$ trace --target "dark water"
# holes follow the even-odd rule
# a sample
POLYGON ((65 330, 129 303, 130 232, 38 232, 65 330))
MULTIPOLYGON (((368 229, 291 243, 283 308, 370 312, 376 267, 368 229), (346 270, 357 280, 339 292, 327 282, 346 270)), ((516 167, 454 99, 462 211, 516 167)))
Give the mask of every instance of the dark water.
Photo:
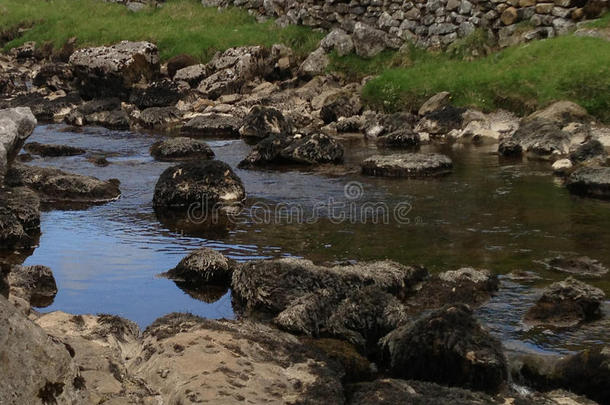
MULTIPOLYGON (((181 232, 179 227, 160 223, 152 209, 152 195, 157 178, 169 164, 156 162, 148 155, 148 147, 160 136, 93 128, 76 133, 63 126, 39 126, 29 140, 45 143, 69 144, 107 155, 111 165, 103 168, 93 166, 84 156, 36 159, 31 164, 52 166, 105 179, 120 178, 123 198, 109 204, 78 210, 43 212, 40 245, 24 263, 51 266, 60 288, 54 304, 43 311, 58 310, 74 313, 110 313, 124 316, 146 326, 158 317, 172 311, 187 311, 211 318, 232 317, 229 293, 211 305, 191 298, 169 281, 155 276, 173 267, 189 250, 206 245, 238 260, 289 255, 302 256, 318 262, 354 260, 392 259, 406 264, 421 263, 434 272, 474 265, 503 275, 515 269, 535 271, 543 278, 532 285, 515 283, 503 276, 500 294, 479 311, 480 318, 513 350, 571 351, 592 343, 610 342, 610 303, 604 305, 605 319, 581 329, 554 334, 541 330, 525 331, 518 320, 543 287, 566 276, 548 271, 534 261, 559 254, 589 255, 610 266, 610 202, 572 197, 549 172, 548 163, 503 161, 493 154, 496 146, 468 147, 451 146, 434 148, 453 157, 455 172, 439 179, 386 179, 363 177, 354 169, 365 156, 380 152, 357 137, 345 138, 347 173, 300 171, 236 171, 243 181, 249 198, 228 232, 193 231, 181 232)), ((218 158, 235 167, 251 148, 239 140, 208 140, 218 158)), ((610 277, 592 283, 610 294, 610 277)))

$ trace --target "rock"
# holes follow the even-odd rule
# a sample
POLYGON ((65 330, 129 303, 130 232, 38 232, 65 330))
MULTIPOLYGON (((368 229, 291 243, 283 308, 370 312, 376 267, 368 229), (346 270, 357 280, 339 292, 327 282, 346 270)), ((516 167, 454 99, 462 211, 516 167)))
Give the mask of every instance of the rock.
POLYGON ((419 146, 420 142, 420 135, 414 132, 408 128, 404 128, 381 136, 377 138, 377 143, 386 147, 393 148, 415 148, 419 146))
POLYGON ((434 382, 445 385, 463 387, 496 394, 507 379, 506 359, 503 354, 501 343, 482 328, 473 316, 472 310, 466 305, 459 304, 445 307, 421 318, 411 324, 403 326, 389 333, 381 342, 391 374, 396 377, 434 382))
POLYGON ((564 126, 569 123, 574 122, 587 122, 591 119, 586 110, 582 107, 570 101, 558 101, 543 109, 535 112, 526 117, 524 121, 532 121, 537 119, 541 119, 555 122, 557 125, 564 126))
POLYGON ((24 187, 10 188, 6 187, 0 191, 0 250, 8 249, 12 250, 22 248, 28 248, 36 243, 36 238, 40 232, 40 201, 37 195, 29 189, 24 187))
POLYGON ((114 179, 103 181, 93 177, 69 173, 53 168, 30 166, 19 164, 12 167, 7 174, 6 183, 14 187, 25 186, 35 190, 43 203, 76 203, 91 204, 102 203, 116 200, 120 195, 118 180, 114 179))
POLYGON ((37 142, 30 142, 23 147, 28 152, 32 154, 47 157, 72 156, 81 155, 87 153, 84 149, 67 145, 46 144, 42 144, 37 142))
POLYGON ((571 193, 601 198, 610 198, 610 167, 584 167, 579 169, 578 169, 569 176, 567 181, 566 186, 571 193))
POLYGON ((507 7, 502 13, 500 19, 502 23, 506 26, 509 26, 517 22, 519 15, 519 14, 516 8, 512 7, 507 7))
POLYGON ((343 374, 340 366, 332 362, 318 350, 302 343, 294 336, 277 330, 259 323, 209 320, 186 314, 171 314, 155 321, 143 334, 143 348, 138 361, 131 369, 157 391, 163 399, 175 403, 209 402, 216 404, 232 404, 247 400, 256 403, 266 402, 272 399, 278 403, 337 404, 344 403, 343 390, 340 380, 343 374))
POLYGON ((167 209, 190 210, 196 205, 205 212, 211 212, 228 204, 242 201, 245 197, 245 191, 241 181, 227 164, 220 161, 213 160, 194 163, 183 163, 166 169, 161 175, 155 187, 153 202, 154 207, 160 209, 167 209))
POLYGON ((215 155, 209 145, 203 141, 186 137, 176 137, 156 142, 151 146, 150 151, 151 155, 157 160, 162 161, 201 160, 213 159, 215 155))
POLYGON ((530 308, 524 317, 524 322, 530 325, 538 326, 565 327, 571 327, 585 322, 594 320, 600 317, 600 304, 604 299, 605 295, 603 291, 570 277, 563 281, 554 283, 545 289, 541 297, 534 306, 530 308))
POLYGON ((36 119, 29 108, 23 107, 0 110, 0 185, 2 184, 5 174, 21 149, 25 141, 31 134, 37 124, 36 119))
POLYGON ((447 387, 428 382, 385 378, 356 384, 348 388, 351 392, 349 405, 389 405, 402 404, 425 405, 441 405, 450 403, 454 405, 497 405, 501 404, 485 394, 452 387, 447 387))
POLYGON ((358 93, 351 93, 347 91, 343 91, 329 95, 324 101, 323 105, 320 111, 320 118, 327 124, 335 122, 340 118, 348 118, 360 114, 362 107, 358 93))
POLYGON ((454 129, 459 129, 462 127, 463 119, 463 115, 466 109, 462 108, 458 108, 448 105, 438 110, 429 113, 419 121, 415 128, 415 132, 426 133, 432 135, 445 135, 454 129))
POLYGON ((244 119, 244 123, 239 130, 241 137, 262 139, 272 135, 288 136, 292 134, 292 126, 280 111, 272 107, 268 107, 257 105, 251 108, 248 114, 244 119))
MULTIPOLYGON (((561 388, 578 394, 582 394, 602 404, 608 403, 610 399, 610 391, 607 382, 610 377, 610 346, 595 346, 573 354, 561 357, 557 356, 542 356, 530 355, 520 359, 519 377, 528 385, 538 390, 545 391, 561 388)), ((591 404, 596 404, 590 401, 591 404)))
POLYGON ((205 64, 195 64, 190 66, 182 68, 177 71, 173 77, 174 81, 183 81, 188 83, 192 87, 197 87, 202 80, 208 76, 208 70, 205 64))
POLYGON ((66 96, 64 92, 60 92, 56 95, 54 94, 47 96, 37 93, 27 93, 16 96, 5 105, 11 107, 29 107, 37 120, 47 122, 61 122, 66 115, 83 102, 78 94, 71 93, 66 96))
POLYGON ((436 94, 427 100, 420 108, 418 112, 419 116, 425 116, 425 115, 441 109, 447 106, 450 102, 451 96, 449 92, 441 92, 436 94))
POLYGON ((72 71, 69 64, 64 63, 48 63, 41 66, 40 70, 35 75, 32 81, 33 84, 38 87, 47 87, 52 91, 65 90, 69 90, 70 88, 69 84, 73 79, 72 71))
POLYGON ((445 174, 450 172, 453 166, 451 159, 444 155, 433 153, 404 153, 406 154, 384 155, 376 155, 366 159, 361 163, 362 173, 366 175, 389 177, 402 177, 429 176, 445 174))
POLYGON ((45 307, 51 305, 57 293, 57 286, 51 269, 45 266, 22 266, 16 265, 11 267, 7 277, 7 281, 9 286, 9 299, 15 296, 28 302, 31 306, 40 307, 45 307))
POLYGON ((145 87, 134 87, 131 94, 129 101, 140 109, 144 109, 152 107, 162 107, 173 106, 185 95, 188 90, 188 87, 186 87, 177 82, 165 79, 160 81, 154 82, 145 87))
POLYGON ((26 318, 11 304, 4 297, 0 295, 0 322, 3 326, 0 330, 0 355, 3 365, 0 369, 0 378, 3 382, 0 386, 0 398, 8 404, 52 404, 56 403, 67 404, 90 404, 87 392, 84 388, 85 383, 72 359, 69 351, 65 345, 50 338, 42 329, 26 318))
POLYGON ((122 130, 130 128, 129 118, 126 112, 121 109, 121 101, 117 98, 106 98, 90 101, 85 103, 65 116, 65 121, 69 124, 79 126, 89 125, 96 126, 100 126, 111 129, 122 130))
MULTIPOLYGON (((173 79, 177 73, 181 70, 191 66, 197 65, 198 61, 190 55, 186 54, 179 54, 169 59, 167 63, 167 72, 169 77, 173 79)), ((183 80, 182 78, 176 78, 176 80, 183 80)))
POLYGON ((312 78, 319 75, 323 74, 330 62, 330 60, 323 48, 318 48, 307 57, 299 67, 298 71, 298 75, 305 78, 312 78))
POLYGON ((239 164, 239 168, 249 168, 271 164, 288 164, 311 165, 323 163, 330 163, 337 164, 343 161, 343 147, 332 138, 323 134, 302 135, 298 134, 293 136, 286 136, 276 135, 265 138, 255 146, 252 152, 243 160, 239 164))
POLYGON ((591 139, 581 144, 574 150, 569 154, 570 160, 574 163, 581 163, 592 159, 605 160, 607 154, 605 148, 599 140, 591 139))
POLYGON ((361 22, 357 22, 354 27, 352 38, 354 44, 354 48, 357 55, 366 58, 370 58, 378 54, 386 48, 386 33, 361 22))
POLYGON ((500 142, 498 152, 504 156, 519 154, 523 151, 531 157, 546 159, 555 159, 560 156, 566 156, 569 150, 570 140, 569 134, 563 131, 556 123, 543 119, 534 119, 532 120, 523 120, 518 130, 510 137, 503 138, 500 142))
POLYGON ((559 159, 553 163, 552 167, 554 174, 563 176, 569 174, 569 171, 572 169, 573 165, 570 159, 559 159))
POLYGON ((568 257, 558 256, 553 258, 549 258, 540 262, 548 268, 557 271, 575 275, 575 276, 584 277, 600 278, 607 274, 610 270, 597 260, 585 256, 577 257, 568 257))
POLYGON ((82 379, 86 385, 90 395, 87 404, 97 404, 101 403, 116 404, 139 403, 143 404, 158 403, 161 399, 142 378, 137 377, 128 369, 129 361, 141 351, 141 344, 138 338, 140 333, 139 329, 135 323, 113 315, 102 314, 97 316, 89 315, 73 315, 58 311, 54 311, 40 316, 36 321, 46 332, 62 342, 71 352, 74 362, 78 367, 82 379))
POLYGON ((419 313, 426 310, 440 308, 448 304, 463 303, 468 305, 473 308, 479 307, 489 300, 498 290, 499 286, 499 282, 497 276, 492 274, 487 270, 479 270, 472 268, 466 267, 456 270, 447 271, 430 277, 421 283, 413 294, 404 301, 407 306, 410 313, 419 313))
POLYGON ((174 268, 163 274, 163 276, 181 283, 181 288, 185 288, 193 290, 210 285, 215 285, 225 287, 230 285, 233 270, 236 265, 234 261, 226 257, 218 251, 205 247, 196 250, 190 253, 174 268))
POLYGON ((242 120, 239 119, 230 114, 210 113, 205 114, 194 117, 183 126, 181 131, 186 134, 197 136, 222 137, 235 137, 239 136, 239 129, 242 125, 242 120))
POLYGON ((330 359, 342 365, 346 373, 343 382, 353 382, 367 380, 371 378, 374 372, 374 368, 366 357, 362 356, 353 345, 337 339, 329 338, 317 338, 301 337, 300 340, 306 345, 315 347, 325 354, 330 359))
POLYGON ((133 85, 143 80, 149 81, 155 78, 159 72, 159 57, 157 47, 149 42, 135 42, 123 41, 109 47, 104 46, 100 47, 79 49, 71 55, 70 62, 74 70, 74 75, 78 78, 81 95, 87 99, 106 97, 118 97, 123 99, 127 98, 133 85))
POLYGON ((138 122, 142 127, 147 128, 161 130, 171 130, 180 125, 181 124, 182 112, 175 107, 154 107, 148 108, 140 112, 138 119, 138 122))
POLYGON ((354 49, 354 44, 350 35, 349 35, 343 30, 339 28, 334 28, 320 43, 320 47, 324 49, 327 53, 333 50, 341 57, 350 54, 354 49))

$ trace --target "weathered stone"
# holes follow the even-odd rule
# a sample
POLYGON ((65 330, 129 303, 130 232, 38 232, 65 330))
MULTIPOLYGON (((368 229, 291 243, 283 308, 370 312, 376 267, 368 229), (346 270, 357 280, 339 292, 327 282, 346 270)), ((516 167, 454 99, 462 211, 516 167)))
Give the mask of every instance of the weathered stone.
POLYGON ((452 130, 461 128, 463 121, 463 113, 467 110, 463 108, 457 108, 450 105, 447 105, 439 109, 426 114, 418 123, 415 128, 415 132, 426 133, 432 135, 446 135, 452 130))
POLYGON ((28 248, 36 243, 36 237, 40 231, 40 201, 37 195, 29 189, 24 187, 20 187, 12 188, 6 187, 0 191, 0 249, 9 249, 28 248))
POLYGON ((244 123, 239 130, 241 137, 262 139, 272 135, 290 136, 292 132, 292 126, 280 111, 271 107, 265 107, 260 105, 256 105, 251 108, 248 114, 244 119, 244 123))
POLYGON ((580 163, 593 160, 594 159, 602 162, 607 158, 607 153, 603 144, 599 141, 595 139, 591 139, 579 145, 569 154, 570 160, 574 163, 580 163))
POLYGON ((350 54, 354 49, 354 44, 352 40, 352 37, 343 30, 339 28, 335 28, 321 41, 320 46, 327 52, 331 52, 333 49, 337 54, 339 56, 344 56, 350 54))
POLYGON ((167 72, 169 77, 178 80, 184 80, 175 77, 180 70, 185 69, 191 66, 197 65, 197 60, 190 55, 186 54, 179 54, 169 59, 167 63, 167 72))
POLYGON ((298 72, 299 76, 307 78, 311 78, 324 73, 330 61, 324 49, 320 47, 310 54, 303 62, 300 66, 298 72))
POLYGON ((568 178, 566 185, 569 191, 575 194, 578 194, 601 198, 610 198, 610 167, 583 167, 572 173, 568 178))
POLYGON ((320 117, 326 124, 337 121, 340 117, 347 118, 358 114, 362 111, 362 106, 359 95, 356 93, 352 93, 348 91, 342 91, 330 95, 324 100, 323 105, 320 111, 320 117))
POLYGON ((377 137, 377 143, 384 146, 392 148, 414 148, 420 145, 420 135, 407 128, 405 128, 377 137))
POLYGON ((610 270, 597 260, 585 256, 579 257, 568 257, 558 256, 556 257, 546 259, 540 262, 552 270, 571 274, 580 277, 602 278, 610 270))
POLYGON ((37 142, 31 142, 24 145, 24 149, 28 152, 32 154, 47 157, 69 156, 73 156, 85 154, 86 152, 84 149, 67 145, 46 144, 42 144, 37 142))
POLYGON ((9 301, 13 297, 17 297, 24 300, 32 306, 39 307, 45 307, 51 304, 57 293, 57 286, 51 269, 45 266, 22 266, 16 265, 11 267, 7 277, 7 281, 9 286, 9 301))
POLYGON ((357 22, 354 27, 352 38, 354 45, 355 52, 360 56, 366 58, 370 58, 378 54, 386 48, 386 35, 383 31, 375 29, 366 24, 359 22, 357 22))
POLYGON ((160 107, 173 106, 185 95, 189 87, 181 85, 177 82, 165 79, 151 83, 145 87, 134 87, 131 94, 129 101, 140 109, 144 109, 152 107, 160 107))
POLYGON ((542 118, 528 119, 523 120, 518 130, 512 136, 503 138, 500 142, 499 148, 499 152, 504 155, 509 155, 520 154, 522 151, 527 152, 530 157, 535 157, 545 159, 554 159, 568 154, 570 142, 570 135, 562 130, 555 122, 542 118))
POLYGON ((389 333, 380 343, 384 349, 391 374, 397 377, 435 382, 443 385, 456 386, 494 393, 498 392, 507 378, 506 360, 502 351, 501 343, 481 327, 474 317, 472 311, 467 305, 460 304, 446 307, 427 315, 411 324, 403 326, 389 333))
POLYGON ((36 191, 42 202, 53 203, 78 203, 93 204, 116 200, 120 195, 118 180, 114 179, 103 181, 93 177, 69 173, 53 168, 30 166, 19 164, 12 167, 7 174, 6 179, 7 184, 14 187, 26 186, 36 191))
POLYGON ((229 114, 207 113, 193 118, 182 127, 182 132, 190 135, 197 136, 222 137, 239 137, 239 130, 242 125, 242 120, 229 114))
POLYGON ((194 204, 199 204, 199 208, 206 210, 220 209, 222 205, 242 201, 245 197, 245 191, 240 179, 226 163, 214 160, 195 163, 183 163, 166 169, 161 175, 155 187, 153 204, 156 208, 185 210, 191 209, 194 204))
POLYGON ((5 175, 8 169, 21 149, 25 141, 32 133, 37 123, 36 119, 29 108, 22 107, 0 110, 0 185, 2 184, 5 175))
POLYGON ((192 87, 197 87, 202 80, 208 76, 208 70, 205 64, 197 64, 182 68, 176 72, 173 78, 176 81, 183 81, 188 83, 192 87))
POLYGON ((433 153, 405 153, 407 154, 385 155, 375 155, 363 161, 361 165, 363 174, 375 176, 392 177, 400 177, 429 176, 445 174, 451 171, 453 165, 451 159, 444 155, 433 153))
POLYGON ((508 26, 513 24, 517 22, 518 18, 518 13, 517 9, 513 7, 508 8, 502 12, 500 19, 504 25, 508 26))
POLYGON ((82 96, 88 99, 100 97, 114 97, 127 98, 133 85, 143 80, 148 81, 152 80, 159 73, 159 57, 157 47, 153 44, 146 42, 134 42, 124 41, 109 47, 86 48, 75 51, 70 58, 70 62, 73 67, 75 76, 79 79, 79 85, 82 96))
POLYGON ((150 151, 151 155, 157 160, 162 161, 201 160, 206 160, 214 158, 214 153, 207 143, 203 141, 186 137, 173 137, 165 140, 156 142, 151 146, 150 151))
POLYGON ((441 109, 448 105, 450 101, 451 97, 450 92, 440 92, 428 99, 420 108, 418 112, 419 115, 422 116, 441 109))
POLYGON ((570 277, 563 281, 554 283, 544 290, 543 294, 536 304, 528 310, 524 317, 524 321, 531 325, 537 325, 557 327, 572 327, 588 321, 594 320, 600 317, 600 304, 606 296, 603 291, 570 277))
POLYGON ((182 112, 175 107, 151 107, 141 111, 137 119, 138 124, 145 128, 161 130, 171 130, 180 125, 181 124, 182 112))

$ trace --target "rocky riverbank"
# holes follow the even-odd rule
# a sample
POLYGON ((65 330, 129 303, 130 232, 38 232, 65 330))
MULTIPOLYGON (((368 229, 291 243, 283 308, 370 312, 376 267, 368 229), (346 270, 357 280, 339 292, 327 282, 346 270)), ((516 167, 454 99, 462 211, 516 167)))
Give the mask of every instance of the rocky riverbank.
MULTIPOLYGON (((159 319, 142 332, 133 322, 111 315, 74 315, 58 312, 39 314, 30 306, 44 306, 58 291, 50 269, 43 266, 2 266, 0 314, 8 328, 0 329, 2 367, 0 395, 9 403, 235 403, 239 402, 368 404, 381 403, 546 404, 607 404, 610 400, 607 388, 609 353, 604 345, 546 364, 541 358, 516 358, 473 316, 473 310, 487 302, 499 289, 497 277, 485 269, 461 268, 432 275, 425 268, 386 261, 323 265, 297 258, 234 261, 211 249, 194 251, 165 275, 194 297, 231 290, 237 320, 210 320, 187 314, 170 314, 159 319)), ((571 193, 610 198, 610 176, 606 152, 610 130, 592 119, 581 106, 562 100, 521 119, 504 111, 490 113, 454 107, 449 93, 436 94, 418 110, 389 114, 368 110, 360 100, 361 83, 349 83, 324 71, 329 59, 323 46, 304 60, 298 60, 287 46, 233 48, 218 54, 206 65, 181 57, 162 65, 155 44, 124 42, 112 46, 80 49, 67 55, 41 54, 32 43, 1 57, 0 159, 2 178, 0 197, 0 241, 6 250, 27 250, 36 246, 41 204, 52 209, 112 202, 121 196, 120 183, 22 163, 28 156, 18 154, 24 145, 30 154, 65 155, 90 153, 73 147, 26 142, 38 122, 162 132, 170 137, 150 147, 155 159, 181 162, 164 170, 156 185, 152 203, 158 216, 185 215, 194 204, 205 204, 203 209, 220 206, 225 214, 247 197, 243 182, 229 165, 218 160, 205 142, 206 137, 242 138, 254 146, 238 165, 245 170, 310 170, 342 174, 346 146, 337 139, 350 133, 375 143, 382 154, 365 159, 357 169, 366 175, 384 177, 424 177, 450 174, 454 164, 446 155, 419 153, 420 144, 497 144, 499 159, 543 159, 549 172, 555 171, 571 193)), ((531 327, 574 328, 600 320, 605 292, 573 277, 548 286, 522 320, 531 327)), ((587 258, 573 262, 551 261, 556 267, 586 279, 593 271, 604 275, 603 266, 587 258)))

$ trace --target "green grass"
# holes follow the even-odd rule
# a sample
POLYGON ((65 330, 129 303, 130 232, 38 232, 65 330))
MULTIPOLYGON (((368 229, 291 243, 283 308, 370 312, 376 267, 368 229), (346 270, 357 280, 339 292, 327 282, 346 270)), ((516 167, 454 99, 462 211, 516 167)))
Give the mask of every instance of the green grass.
POLYGON ((78 46, 87 46, 109 44, 124 40, 145 40, 157 43, 163 60, 182 53, 189 53, 205 62, 217 51, 236 46, 284 44, 291 47, 301 56, 315 49, 323 35, 305 27, 292 26, 282 29, 276 26, 272 21, 260 24, 243 9, 227 9, 219 12, 216 8, 204 8, 198 0, 170 0, 159 9, 149 9, 136 13, 130 12, 124 6, 96 0, 0 0, 0 31, 26 22, 35 24, 24 35, 6 44, 5 49, 18 46, 27 41, 42 43, 50 41, 58 48, 70 37, 78 37, 78 46))
POLYGON ((391 111, 403 109, 415 110, 430 96, 440 91, 451 91, 455 105, 476 107, 485 110, 504 108, 523 114, 557 100, 571 100, 583 106, 592 114, 606 122, 610 122, 610 42, 601 39, 570 36, 565 36, 549 40, 537 41, 511 48, 471 61, 451 58, 448 54, 433 54, 420 51, 413 51, 405 56, 411 63, 411 67, 385 70, 379 77, 367 83, 363 91, 363 100, 372 107, 391 111))
POLYGON ((610 28, 610 12, 606 13, 600 18, 589 23, 588 26, 594 28, 610 28))

